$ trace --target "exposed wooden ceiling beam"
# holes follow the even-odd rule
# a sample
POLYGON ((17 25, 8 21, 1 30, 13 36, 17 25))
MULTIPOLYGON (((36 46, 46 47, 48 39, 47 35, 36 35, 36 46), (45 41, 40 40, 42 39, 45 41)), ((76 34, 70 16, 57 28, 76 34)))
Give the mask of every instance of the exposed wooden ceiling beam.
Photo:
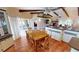
MULTIPOLYGON (((69 16, 69 15, 65 9, 64 7, 59 7, 51 10, 53 11, 57 10, 62 9, 67 16, 68 18, 69 16)), ((52 12, 56 15, 58 16, 60 15, 55 12, 52 12)))
POLYGON ((1 11, 5 11, 7 10, 1 9, 0 8, 1 11))
POLYGON ((44 10, 24 10, 20 9, 19 12, 28 12, 39 11, 46 11, 44 10))
POLYGON ((79 15, 79 6, 78 8, 78 17, 79 15))
POLYGON ((68 18, 69 16, 69 15, 65 9, 64 7, 61 7, 64 12, 67 16, 68 18))
MULTIPOLYGON (((38 11, 46 11, 42 9, 36 10, 28 10, 20 9, 19 12, 27 12, 38 11)), ((60 9, 62 7, 57 7, 59 8, 51 9, 53 11, 60 9)))
POLYGON ((56 15, 59 16, 56 12, 52 12, 56 15))

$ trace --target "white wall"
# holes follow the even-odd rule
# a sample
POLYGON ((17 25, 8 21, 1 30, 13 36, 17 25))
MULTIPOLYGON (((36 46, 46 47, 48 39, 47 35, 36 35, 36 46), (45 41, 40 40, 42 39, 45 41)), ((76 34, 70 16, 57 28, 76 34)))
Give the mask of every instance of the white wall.
POLYGON ((9 7, 7 8, 6 9, 7 14, 9 18, 9 20, 8 18, 10 25, 12 34, 13 34, 14 39, 18 39, 20 37, 19 33, 20 31, 19 32, 17 21, 18 23, 18 19, 23 20, 21 18, 27 19, 26 20, 31 18, 31 14, 29 13, 24 13, 26 12, 20 13, 18 9, 13 7, 9 7))
POLYGON ((9 21, 11 29, 13 36, 14 40, 19 38, 19 31, 17 21, 18 17, 10 17, 9 15, 9 21))
POLYGON ((69 7, 65 8, 67 12, 68 13, 70 18, 73 20, 75 20, 78 16, 78 11, 77 7, 69 7))
POLYGON ((44 29, 46 24, 44 23, 44 19, 39 18, 37 21, 37 25, 38 29, 44 29))
POLYGON ((29 21, 29 25, 33 30, 34 28, 34 22, 38 23, 37 24, 37 29, 43 29, 45 26, 44 19, 38 18, 34 18, 30 20, 29 21))

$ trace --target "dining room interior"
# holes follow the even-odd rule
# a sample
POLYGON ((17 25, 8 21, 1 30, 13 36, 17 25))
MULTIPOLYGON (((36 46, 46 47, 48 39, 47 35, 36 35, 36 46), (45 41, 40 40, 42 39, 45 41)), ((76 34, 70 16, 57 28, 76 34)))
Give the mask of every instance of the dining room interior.
POLYGON ((79 50, 79 7, 0 7, 0 52, 78 52, 79 50))

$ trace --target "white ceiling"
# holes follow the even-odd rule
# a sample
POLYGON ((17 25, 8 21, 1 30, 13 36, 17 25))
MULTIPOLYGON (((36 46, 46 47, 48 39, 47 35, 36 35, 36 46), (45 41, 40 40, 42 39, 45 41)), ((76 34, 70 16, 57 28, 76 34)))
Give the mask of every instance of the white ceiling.
POLYGON ((44 9, 46 8, 38 7, 18 7, 18 9, 30 10, 39 10, 44 9))
POLYGON ((75 19, 78 17, 78 8, 76 7, 67 7, 69 8, 65 8, 65 9, 69 15, 70 18, 75 19))
MULTIPOLYGON (((70 18, 73 19, 77 18, 78 16, 78 8, 76 7, 65 7, 66 12, 68 13, 70 18)), ((31 10, 41 10, 41 9, 45 10, 47 8, 45 7, 19 7, 18 9, 31 10)), ((64 14, 63 10, 59 9, 61 10, 56 10, 55 12, 61 16, 62 17, 67 17, 65 13, 64 14)), ((52 12, 54 11, 50 12, 50 14, 54 16, 55 17, 57 16, 52 12)), ((47 9, 51 9, 58 8, 56 7, 52 8, 54 7, 50 7, 47 9)))

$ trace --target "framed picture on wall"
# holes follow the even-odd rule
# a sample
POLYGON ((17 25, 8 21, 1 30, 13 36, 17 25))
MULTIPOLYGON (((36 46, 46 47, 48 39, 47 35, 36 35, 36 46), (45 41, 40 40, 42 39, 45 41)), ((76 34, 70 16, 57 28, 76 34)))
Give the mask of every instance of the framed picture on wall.
POLYGON ((8 29, 7 24, 6 15, 5 11, 1 9, 0 12, 0 36, 5 36, 3 35, 8 34, 8 29))

